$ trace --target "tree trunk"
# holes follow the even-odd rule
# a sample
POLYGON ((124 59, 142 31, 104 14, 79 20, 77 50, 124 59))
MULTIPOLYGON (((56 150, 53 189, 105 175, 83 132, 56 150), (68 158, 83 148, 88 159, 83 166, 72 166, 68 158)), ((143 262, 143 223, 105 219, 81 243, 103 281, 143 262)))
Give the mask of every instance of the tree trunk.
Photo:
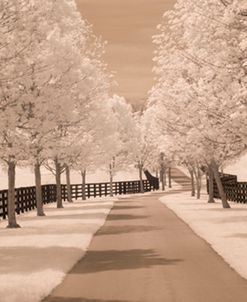
POLYGON ((72 197, 71 187, 70 174, 70 169, 68 165, 65 166, 66 176, 66 182, 67 194, 67 198, 68 202, 72 203, 73 202, 72 197))
POLYGON ((42 193, 41 180, 41 176, 40 165, 38 161, 37 161, 35 165, 35 177, 36 195, 36 200, 37 212, 37 216, 45 216, 45 214, 43 208, 42 193))
POLYGON ((143 179, 142 175, 143 177, 142 173, 143 169, 143 165, 141 164, 138 165, 139 170, 139 174, 140 186, 140 193, 144 193, 143 179))
POLYGON ((164 174, 164 170, 162 170, 160 171, 160 175, 161 187, 162 191, 165 191, 165 183, 164 174))
POLYGON ((164 178, 165 174, 164 176, 165 171, 164 162, 164 154, 162 151, 160 154, 160 179, 161 183, 162 191, 165 191, 165 180, 164 178))
POLYGON ((110 180, 110 196, 113 197, 113 168, 111 163, 109 166, 110 180))
POLYGON ((193 169, 196 180, 197 195, 197 199, 200 199, 201 195, 201 184, 202 174, 200 169, 198 165, 194 168, 193 169))
POLYGON ((58 160, 57 157, 54 161, 55 163, 56 179, 56 187, 57 203, 57 208, 63 208, 62 196, 61 185, 61 174, 62 172, 61 165, 58 160))
POLYGON ((161 165, 160 174, 161 187, 162 191, 165 191, 165 170, 163 165, 161 165))
POLYGON ((228 203, 226 195, 224 191, 224 190, 220 177, 219 170, 218 172, 219 167, 218 166, 214 160, 212 160, 211 165, 213 172, 215 180, 217 184, 217 189, 218 187, 219 194, 221 198, 223 208, 230 208, 230 204, 228 203))
POLYGON ((18 228, 21 226, 16 223, 15 203, 15 170, 16 166, 15 162, 10 160, 8 163, 8 224, 7 228, 18 228))
POLYGON ((167 186, 167 170, 165 167, 164 172, 163 178, 165 187, 167 186))
POLYGON ((82 200, 86 200, 86 170, 82 171, 81 170, 82 182, 82 200))
POLYGON ((189 168, 188 169, 190 174, 191 180, 191 196, 194 197, 195 195, 195 180, 194 173, 193 169, 189 168))
POLYGON ((214 175, 211 165, 208 165, 208 178, 209 192, 209 196, 208 203, 215 203, 214 196, 214 175))
POLYGON ((168 170, 168 176, 169 188, 172 188, 172 182, 171 171, 171 167, 169 167, 168 170))
POLYGON ((197 189, 197 199, 200 199, 201 197, 201 182, 199 178, 198 177, 196 181, 197 185, 196 183, 197 189))

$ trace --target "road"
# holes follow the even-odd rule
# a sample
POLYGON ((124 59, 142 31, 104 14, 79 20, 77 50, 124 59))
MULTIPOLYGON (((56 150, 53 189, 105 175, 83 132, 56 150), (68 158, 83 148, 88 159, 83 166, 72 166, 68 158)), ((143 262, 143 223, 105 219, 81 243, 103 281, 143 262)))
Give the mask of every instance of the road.
MULTIPOLYGON (((182 221, 170 210, 158 201, 161 194, 156 194, 139 197, 129 197, 118 200, 107 219, 106 223, 94 238, 86 255, 69 273, 62 284, 55 289, 45 302, 167 302, 247 302, 247 281, 242 278, 225 263, 212 249, 205 241, 200 238, 182 221)), ((181 174, 177 174, 177 179, 187 190, 189 181, 181 174)))

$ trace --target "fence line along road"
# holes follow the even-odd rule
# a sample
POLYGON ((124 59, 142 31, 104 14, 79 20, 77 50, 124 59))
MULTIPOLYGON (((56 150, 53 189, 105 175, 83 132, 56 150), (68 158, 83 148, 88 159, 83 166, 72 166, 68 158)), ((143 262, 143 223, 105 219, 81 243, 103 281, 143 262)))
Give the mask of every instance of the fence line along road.
MULTIPOLYGON (((18 214, 33 210, 36 208, 36 190, 34 186, 30 187, 23 187, 15 189, 15 195, 16 213, 18 214)), ((140 193, 141 190, 140 181, 123 181, 119 182, 113 182, 113 195, 131 194, 140 193)), ((110 194, 110 183, 106 182, 104 183, 90 183, 86 184, 85 189, 85 194, 87 198, 109 196, 110 194)), ((52 184, 48 185, 42 185, 42 196, 44 204, 52 203, 56 201, 56 185, 52 184)), ((5 219, 7 218, 7 212, 8 190, 0 190, 0 218, 5 219)), ((76 200, 83 197, 83 193, 82 184, 72 184, 71 187, 72 194, 72 198, 76 200)), ((149 192, 156 189, 155 185, 149 180, 144 180, 143 182, 144 192, 149 192)), ((67 188, 66 184, 61 186, 62 192, 62 198, 64 201, 67 200, 67 188)))
MULTIPOLYGON (((240 203, 247 203, 247 182, 239 182, 236 175, 227 174, 223 174, 221 173, 220 175, 223 187, 226 194, 227 200, 230 201, 240 203)), ((214 198, 220 198, 219 192, 217 186, 215 179, 214 181, 214 198)), ((207 182, 207 188, 209 187, 208 180, 207 182)))

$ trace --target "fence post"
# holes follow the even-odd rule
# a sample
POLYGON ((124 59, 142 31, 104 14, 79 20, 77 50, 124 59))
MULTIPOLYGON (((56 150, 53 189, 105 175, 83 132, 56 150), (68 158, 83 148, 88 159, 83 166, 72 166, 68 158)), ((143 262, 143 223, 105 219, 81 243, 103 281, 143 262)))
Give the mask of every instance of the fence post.
POLYGON ((5 189, 2 193, 2 207, 3 215, 3 219, 6 219, 7 217, 7 205, 8 195, 8 191, 6 190, 5 189))
POLYGON ((91 196, 91 187, 89 183, 88 185, 88 198, 92 197, 91 196))
POLYGON ((105 196, 109 195, 108 194, 107 182, 106 184, 105 182, 105 196))
POLYGON ((100 182, 99 187, 99 195, 101 198, 102 194, 102 184, 100 182))
POLYGON ((94 193, 94 197, 95 199, 97 195, 96 192, 96 184, 94 184, 94 189, 93 187, 94 193))
POLYGON ((16 209, 16 213, 19 214, 20 214, 20 200, 19 191, 18 188, 15 192, 15 197, 16 209))
POLYGON ((125 195, 127 190, 126 189, 126 182, 123 182, 123 192, 125 195))

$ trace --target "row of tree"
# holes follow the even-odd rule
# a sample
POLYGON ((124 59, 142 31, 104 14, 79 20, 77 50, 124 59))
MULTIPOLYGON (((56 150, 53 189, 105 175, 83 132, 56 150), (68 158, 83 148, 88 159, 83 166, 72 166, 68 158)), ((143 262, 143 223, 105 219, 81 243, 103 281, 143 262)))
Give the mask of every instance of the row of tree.
MULTIPOLYGON (((102 165, 106 166, 110 176, 111 194, 114 174, 117 168, 134 163, 138 169, 141 181, 143 169, 150 155, 151 148, 146 139, 143 117, 140 113, 133 113, 132 108, 124 99, 116 95, 111 96, 112 78, 103 60, 105 44, 93 34, 92 26, 82 19, 74 0, 46 0, 42 1, 22 0, 2 0, 0 6, 0 161, 7 166, 8 174, 8 228, 20 227, 16 221, 15 206, 15 171, 17 165, 32 166, 34 170, 36 189, 37 216, 45 216, 42 200, 42 190, 41 167, 45 165, 55 176, 57 188, 57 207, 62 209, 61 178, 62 172, 66 173, 68 201, 72 202, 70 186, 70 169, 78 171, 82 177, 82 185, 85 199, 86 172, 102 165)), ((141 182, 141 192, 144 184, 141 182)))
POLYGON ((210 195, 209 202, 213 202, 212 180, 216 178, 224 208, 229 207, 219 177, 219 167, 246 150, 247 113, 246 109, 247 61, 247 15, 244 1, 186 0, 178 0, 173 10, 165 13, 163 23, 158 27, 159 33, 153 38, 156 46, 155 63, 156 83, 150 93, 148 104, 146 111, 133 113, 130 105, 122 98, 111 94, 112 78, 103 61, 104 43, 93 34, 91 25, 82 19, 73 0, 45 0, 39 3, 31 0, 2 0, 0 6, 0 160, 7 165, 9 181, 8 206, 8 227, 18 227, 15 214, 15 169, 17 164, 33 166, 35 173, 37 208, 37 213, 40 217, 45 214, 42 206, 41 175, 40 169, 43 165, 55 174, 57 187, 57 208, 63 207, 61 195, 61 173, 66 172, 68 200, 72 201, 70 189, 70 168, 80 172, 85 194, 86 172, 102 165, 106 165, 110 175, 111 193, 114 174, 117 168, 134 163, 138 169, 142 187, 142 171, 148 167, 155 171, 160 170, 160 178, 164 189, 166 172, 173 163, 185 165, 189 169, 193 185, 196 178, 198 199, 200 195, 202 170, 207 172, 210 182, 210 195))
MULTIPOLYGON (((81 172, 82 178, 85 184, 86 171, 92 164, 96 165, 103 162, 111 163, 112 158, 118 156, 124 143, 121 133, 127 133, 123 129, 126 125, 121 124, 118 117, 125 109, 125 117, 132 116, 131 108, 124 100, 116 96, 110 98, 109 93, 112 83, 111 76, 107 70, 102 58, 104 51, 104 43, 93 34, 91 25, 82 19, 73 0, 62 0, 58 2, 53 0, 35 1, 27 0, 3 0, 0 4, 0 155, 1 161, 7 165, 9 186, 8 191, 8 227, 12 228, 19 227, 16 221, 15 208, 15 169, 17 164, 33 166, 35 173, 37 208, 37 214, 41 217, 44 213, 42 202, 41 177, 40 167, 44 165, 55 174, 57 186, 57 206, 62 208, 61 187, 61 174, 66 170, 68 185, 70 169, 73 168, 81 172)), ((68 190, 70 202, 72 196, 68 190)))
POLYGON ((247 143, 247 12, 246 1, 224 0, 178 0, 173 9, 164 14, 163 23, 157 27, 159 32, 153 39, 156 49, 154 60, 155 64, 156 83, 151 90, 147 109, 144 114, 151 123, 152 136, 156 138, 156 157, 168 163, 172 161, 184 165, 189 169, 193 184, 195 177, 197 186, 197 197, 200 198, 201 179, 202 173, 206 172, 209 178, 209 202, 213 202, 213 178, 216 180, 224 208, 230 207, 227 201, 219 176, 219 168, 246 151, 247 143))

